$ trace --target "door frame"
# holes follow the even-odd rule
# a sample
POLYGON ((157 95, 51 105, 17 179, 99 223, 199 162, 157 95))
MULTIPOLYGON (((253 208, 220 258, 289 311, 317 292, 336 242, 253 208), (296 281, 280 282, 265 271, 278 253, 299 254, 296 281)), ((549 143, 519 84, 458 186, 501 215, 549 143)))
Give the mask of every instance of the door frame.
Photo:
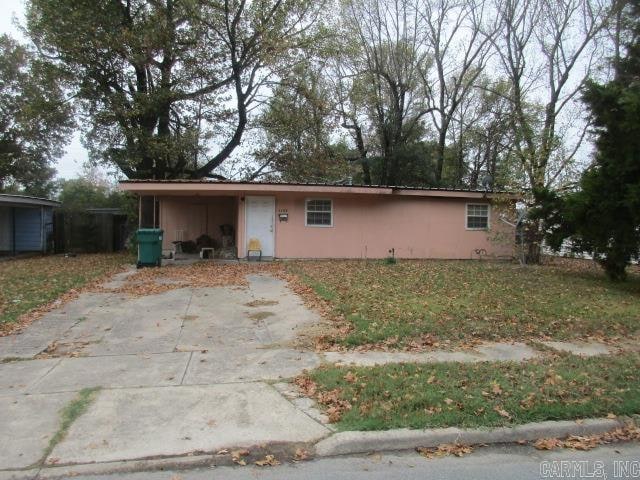
POLYGON ((273 198, 273 213, 272 220, 273 226, 271 234, 272 236, 273 251, 273 255, 263 255, 263 257, 270 258, 275 258, 276 248, 276 237, 275 233, 276 227, 275 217, 276 207, 276 195, 245 195, 244 208, 244 231, 243 248, 244 258, 248 258, 248 249, 247 247, 249 238, 247 233, 248 229, 249 218, 248 211, 249 213, 248 202, 250 198, 273 198))

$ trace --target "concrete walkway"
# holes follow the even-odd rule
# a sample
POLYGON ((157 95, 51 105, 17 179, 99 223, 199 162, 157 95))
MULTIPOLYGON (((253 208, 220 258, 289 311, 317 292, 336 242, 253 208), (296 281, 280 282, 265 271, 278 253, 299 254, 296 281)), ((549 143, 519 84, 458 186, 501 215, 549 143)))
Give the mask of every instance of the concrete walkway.
MULTIPOLYGON (((525 361, 529 359, 543 357, 545 352, 520 342, 485 342, 472 349, 455 351, 434 349, 428 352, 395 352, 367 351, 327 352, 323 354, 326 362, 342 366, 352 365, 357 366, 367 366, 382 365, 392 363, 419 363, 423 364, 449 362, 472 363, 490 361, 525 361)), ((571 353, 582 356, 594 356, 612 354, 619 349, 599 342, 557 342, 546 341, 541 343, 548 348, 558 351, 571 353)))
MULTIPOLYGON (((266 275, 249 275, 249 287, 182 288, 137 298, 106 290, 83 294, 77 299, 46 314, 20 334, 0 338, 0 464, 0 478, 11 478, 10 470, 32 471, 43 466, 83 464, 215 453, 218 449, 269 444, 289 445, 312 444, 332 434, 324 416, 316 410, 313 401, 297 394, 285 380, 323 363, 370 365, 394 362, 475 362, 491 360, 524 360, 544 354, 524 344, 483 344, 474 351, 433 351, 428 353, 382 352, 309 352, 291 347, 300 329, 319 321, 317 314, 305 308, 300 298, 291 292, 282 281, 266 275), (67 434, 51 443, 60 428, 63 410, 77 400, 83 388, 100 388, 83 414, 71 419, 67 434)), ((563 350, 568 349, 585 355, 611 353, 611 348, 602 345, 555 343, 547 347, 563 350)), ((121 287, 130 272, 121 273, 103 286, 108 289, 121 287)))

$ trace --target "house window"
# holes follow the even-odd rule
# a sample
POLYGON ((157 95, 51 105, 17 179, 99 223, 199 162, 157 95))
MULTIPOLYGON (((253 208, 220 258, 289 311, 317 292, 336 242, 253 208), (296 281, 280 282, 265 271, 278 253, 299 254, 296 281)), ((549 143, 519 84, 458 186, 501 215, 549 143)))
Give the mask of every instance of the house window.
POLYGON ((332 200, 324 199, 307 199, 305 211, 306 226, 317 226, 328 227, 332 226, 332 200))
POLYGON ((489 205, 485 204, 467 204, 466 224, 466 228, 472 230, 484 230, 488 229, 489 221, 489 205))

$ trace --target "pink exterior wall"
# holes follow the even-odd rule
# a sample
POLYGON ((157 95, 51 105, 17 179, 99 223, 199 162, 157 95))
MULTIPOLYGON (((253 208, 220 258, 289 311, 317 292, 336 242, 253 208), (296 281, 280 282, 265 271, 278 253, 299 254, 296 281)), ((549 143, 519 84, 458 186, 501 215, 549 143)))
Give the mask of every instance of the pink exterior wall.
POLYGON ((483 249, 491 256, 511 256, 514 252, 514 229, 490 214, 490 231, 466 230, 466 203, 487 203, 478 199, 379 195, 341 196, 330 196, 289 193, 276 195, 276 212, 286 210, 289 217, 287 222, 279 222, 276 215, 276 258, 383 258, 389 255, 388 250, 394 247, 396 258, 430 258, 459 259, 478 258, 477 249, 483 249), (305 198, 331 198, 333 202, 333 227, 315 227, 305 226, 305 198), (491 241, 499 230, 502 241, 491 241))
MULTIPOLYGON (((514 229, 500 220, 494 208, 490 208, 490 231, 466 230, 466 204, 471 203, 487 203, 487 199, 432 196, 376 194, 352 194, 288 192, 252 192, 247 195, 272 195, 276 197, 275 252, 277 258, 383 258, 389 255, 388 250, 394 247, 397 258, 427 258, 460 259, 478 258, 476 251, 482 249, 490 256, 513 256, 515 243, 514 229), (333 200, 333 227, 305 226, 305 202, 306 198, 323 198, 333 200), (280 222, 277 215, 281 211, 288 212, 288 222, 280 222)), ((171 249, 177 230, 184 230, 184 240, 194 240, 203 233, 220 239, 219 225, 226 223, 234 225, 240 258, 246 256, 244 192, 230 192, 225 196, 160 196, 160 225, 165 231, 163 248, 171 249)))
POLYGON ((232 196, 184 197, 176 196, 160 197, 160 228, 164 229, 163 249, 171 249, 173 241, 178 240, 178 231, 183 230, 183 240, 191 240, 195 242, 200 235, 206 234, 220 242, 221 238, 221 232, 219 226, 223 224, 231 224, 237 232, 237 198, 232 196))

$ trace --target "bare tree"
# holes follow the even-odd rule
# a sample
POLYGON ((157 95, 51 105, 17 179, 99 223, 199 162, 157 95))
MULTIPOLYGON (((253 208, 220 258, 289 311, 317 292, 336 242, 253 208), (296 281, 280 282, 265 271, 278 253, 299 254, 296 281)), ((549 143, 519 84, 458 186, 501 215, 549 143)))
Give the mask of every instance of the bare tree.
MULTIPOLYGON (((511 125, 514 136, 514 152, 524 173, 527 185, 533 192, 554 185, 574 160, 585 138, 588 127, 587 120, 580 122, 578 95, 600 58, 598 47, 611 12, 609 3, 605 0, 499 0, 496 6, 501 22, 500 34, 495 43, 501 68, 510 83, 508 99, 512 106, 511 125)), ((540 256, 541 225, 530 225, 529 261, 538 263, 540 256)))
POLYGON ((510 163, 512 147, 512 136, 510 124, 511 107, 504 94, 508 86, 505 82, 495 82, 487 74, 477 79, 477 87, 462 101, 451 125, 451 135, 455 142, 458 155, 456 166, 456 177, 464 184, 471 188, 479 188, 487 176, 493 187, 510 187, 515 180, 510 163), (482 87, 490 83, 500 94, 487 91, 482 87))
POLYGON ((508 97, 513 109, 512 123, 515 151, 527 176, 528 186, 533 189, 550 186, 574 158, 585 137, 587 126, 586 122, 579 128, 571 143, 557 134, 561 131, 566 132, 566 122, 575 127, 576 119, 574 115, 568 116, 562 115, 574 105, 578 95, 598 60, 598 39, 606 24, 610 10, 607 4, 598 0, 503 0, 498 6, 502 27, 496 45, 502 70, 511 84, 508 97), (551 169, 549 164, 554 160, 560 164, 551 169))
MULTIPOLYGON (((368 90, 362 95, 375 131, 382 162, 379 182, 383 184, 396 184, 399 158, 395 150, 410 139, 420 136, 423 116, 430 112, 419 89, 420 77, 419 66, 425 63, 427 55, 419 31, 419 16, 417 5, 411 0, 350 0, 345 4, 344 15, 346 29, 354 35, 358 42, 354 60, 354 69, 368 90)), ((357 138, 359 129, 362 136, 361 126, 351 116, 346 123, 348 128, 354 130, 357 138)))
POLYGON ((491 43, 496 31, 497 23, 490 13, 487 0, 422 0, 420 9, 421 31, 431 52, 429 62, 422 66, 421 71, 426 100, 431 108, 431 119, 437 135, 437 158, 435 175, 438 183, 442 181, 445 153, 450 126, 461 104, 471 92, 476 81, 483 71, 492 52, 491 43))
POLYGON ((368 185, 372 184, 372 176, 368 156, 369 151, 367 130, 369 125, 367 113, 366 87, 363 83, 363 79, 359 72, 354 53, 360 51, 356 46, 355 50, 336 50, 327 66, 328 70, 327 81, 331 84, 334 97, 334 109, 340 120, 340 124, 348 133, 354 143, 357 154, 357 161, 360 165, 362 172, 362 182, 368 185))

